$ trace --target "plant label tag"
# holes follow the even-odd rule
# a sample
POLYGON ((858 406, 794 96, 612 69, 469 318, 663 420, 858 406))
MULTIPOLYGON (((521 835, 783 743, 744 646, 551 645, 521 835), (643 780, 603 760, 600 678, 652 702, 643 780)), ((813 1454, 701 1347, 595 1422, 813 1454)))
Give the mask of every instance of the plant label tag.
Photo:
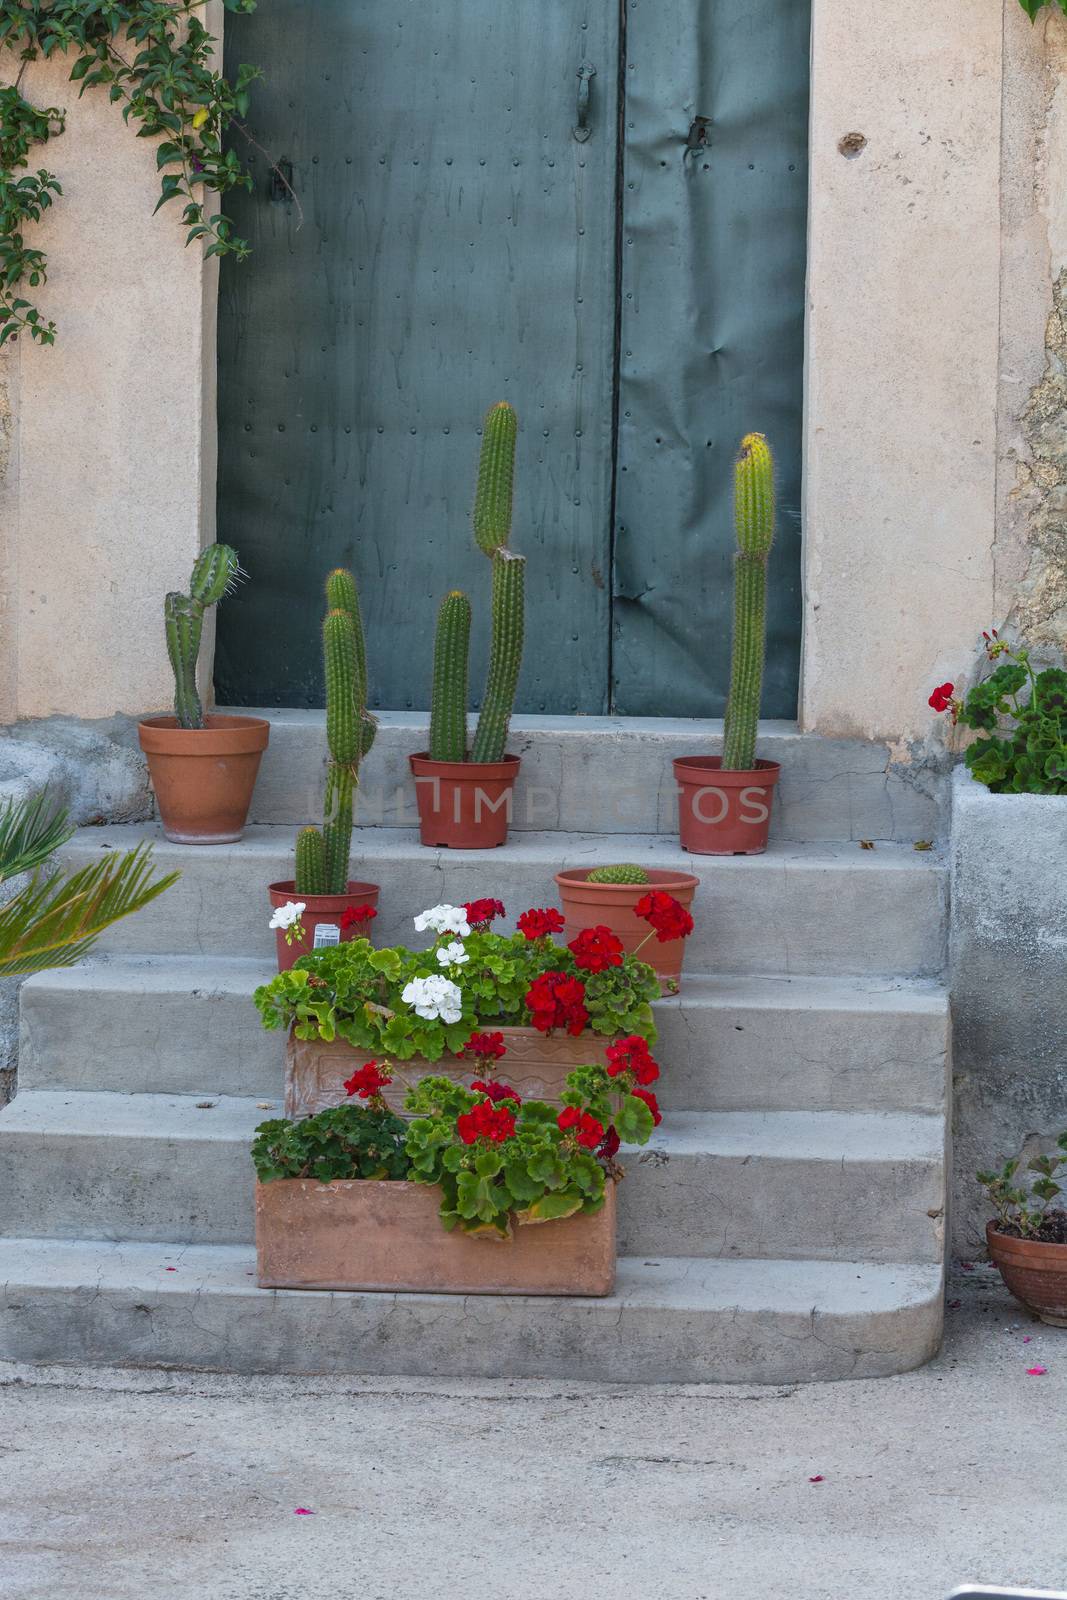
POLYGON ((314 931, 313 949, 317 949, 336 946, 341 942, 341 931, 339 925, 335 924, 324 923, 317 925, 314 931))

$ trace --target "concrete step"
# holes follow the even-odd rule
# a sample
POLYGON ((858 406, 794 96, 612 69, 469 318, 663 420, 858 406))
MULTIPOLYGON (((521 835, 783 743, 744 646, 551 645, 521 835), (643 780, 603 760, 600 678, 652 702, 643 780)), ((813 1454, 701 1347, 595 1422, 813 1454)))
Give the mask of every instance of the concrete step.
POLYGON ((704 1260, 642 1257, 620 1259, 616 1294, 602 1300, 262 1291, 254 1285, 254 1252, 242 1246, 164 1248, 154 1245, 11 1238, 0 1242, 0 1358, 30 1363, 65 1362, 197 1368, 246 1373, 346 1373, 448 1377, 548 1377, 606 1381, 782 1383, 891 1375, 919 1366, 937 1351, 942 1327, 942 1276, 940 1267, 853 1262, 704 1260))
MULTIPOLYGON (((530 905, 557 904, 553 874, 562 866, 589 866, 623 860, 693 872, 701 879, 693 907, 697 928, 688 942, 687 963, 694 972, 773 974, 935 976, 945 962, 946 881, 939 855, 890 844, 869 851, 850 844, 779 844, 757 858, 690 857, 671 839, 655 835, 607 837, 556 833, 521 833, 500 851, 425 850, 411 831, 368 828, 354 838, 352 876, 378 883, 383 888, 374 942, 385 944, 413 941, 412 916, 429 905, 490 895, 503 899, 513 917, 530 905)), ((170 844, 154 824, 81 829, 60 855, 65 866, 80 867, 110 852, 151 840, 160 869, 181 868, 182 879, 155 903, 106 932, 99 949, 119 953, 198 953, 269 958, 274 939, 268 928, 267 884, 293 875, 294 830, 280 827, 250 828, 240 844, 199 847, 170 844)))
MULTIPOLYGON (((722 753, 722 721, 660 718, 517 716, 513 719, 510 747, 523 760, 514 800, 513 827, 516 832, 677 833, 677 798, 672 763, 676 756, 722 753)), ((759 754, 783 766, 772 816, 772 837, 794 841, 875 839, 906 842, 937 837, 947 832, 947 775, 925 770, 921 776, 895 761, 887 744, 802 734, 795 723, 768 720, 760 725, 759 754)), ((251 821, 264 824, 302 823, 319 819, 327 754, 323 711, 235 708, 270 719, 272 732, 253 800, 251 821)), ((361 771, 360 819, 364 826, 414 827, 415 795, 408 754, 427 748, 428 718, 424 713, 382 711, 376 742, 361 771)))
MULTIPOLYGON (((933 982, 860 978, 691 976, 681 995, 657 1004, 662 1105, 670 1111, 843 1111, 944 1112, 949 1024, 946 992, 933 982)), ((263 1030, 250 996, 275 970, 269 960, 198 956, 110 957, 37 976, 21 988, 20 1088, 281 1098, 284 1069, 284 1038, 263 1030)))
MULTIPOLYGON (((627 1177, 620 1191, 619 1252, 781 1258, 941 1261, 943 1253, 944 1122, 941 1117, 813 1113, 671 1115, 644 1150, 625 1153, 627 1177)), ((259 1107, 253 1099, 225 1098, 199 1103, 191 1097, 38 1091, 21 1092, 0 1115, 0 1231, 7 1236, 95 1237, 217 1244, 246 1242, 253 1237, 251 1138, 255 1126, 281 1107, 259 1107)))

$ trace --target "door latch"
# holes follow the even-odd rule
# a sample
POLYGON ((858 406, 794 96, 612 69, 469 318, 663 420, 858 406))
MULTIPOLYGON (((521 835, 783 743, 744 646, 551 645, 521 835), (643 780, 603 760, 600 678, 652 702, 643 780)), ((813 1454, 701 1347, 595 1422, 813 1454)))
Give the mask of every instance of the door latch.
POLYGON ((589 124, 589 115, 591 103, 591 91, 592 79, 597 75, 595 66, 584 60, 577 71, 579 83, 577 99, 577 121, 573 131, 573 136, 576 141, 585 143, 589 138, 592 130, 589 124))

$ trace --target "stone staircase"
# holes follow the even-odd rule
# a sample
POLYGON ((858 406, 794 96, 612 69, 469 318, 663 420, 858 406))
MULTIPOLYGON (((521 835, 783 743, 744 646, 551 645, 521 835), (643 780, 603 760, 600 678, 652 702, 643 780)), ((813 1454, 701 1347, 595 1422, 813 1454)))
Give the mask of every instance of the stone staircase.
MULTIPOLYGON (((935 831, 928 798, 892 784, 872 747, 847 748, 780 731, 785 767, 778 837, 764 857, 720 860, 682 854, 662 795, 684 726, 538 719, 535 768, 568 772, 566 795, 546 828, 519 828, 505 852, 426 852, 408 827, 369 825, 357 835, 354 871, 383 886, 377 942, 409 940, 413 913, 434 902, 498 894, 513 912, 552 901, 557 867, 629 859, 699 872, 684 992, 658 1005, 664 1122, 645 1151, 631 1153, 620 1196, 618 1292, 608 1300, 277 1293, 255 1289, 249 1135, 282 1102, 283 1040, 260 1030, 250 993, 273 972, 265 884, 292 874, 294 822, 314 814, 322 748, 321 715, 271 712, 274 728, 252 828, 239 846, 199 849, 166 844, 153 825, 84 829, 65 851, 71 866, 152 837, 160 867, 181 866, 181 882, 143 913, 114 928, 89 964, 32 979, 23 988, 19 1093, 0 1118, 0 1356, 18 1360, 113 1361, 263 1371, 767 1382, 893 1373, 921 1363, 937 1348, 942 1312, 949 1022, 944 988, 945 876, 937 851, 916 853, 907 838, 935 831), (636 835, 608 825, 588 780, 584 804, 572 771, 590 771, 590 748, 611 739, 647 804, 636 835), (810 830, 810 796, 820 791, 837 840, 787 837, 810 830)), ((418 718, 389 719, 378 752, 386 825, 401 821, 402 763, 418 718)))

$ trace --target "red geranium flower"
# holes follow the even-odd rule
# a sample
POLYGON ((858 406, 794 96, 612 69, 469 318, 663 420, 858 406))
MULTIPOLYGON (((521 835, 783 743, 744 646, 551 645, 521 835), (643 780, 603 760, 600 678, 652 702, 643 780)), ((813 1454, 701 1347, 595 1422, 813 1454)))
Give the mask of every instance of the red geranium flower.
POLYGON ((621 1145, 621 1140, 614 1126, 610 1126, 607 1130, 597 1153, 603 1160, 613 1160, 621 1145))
POLYGON ((517 928, 528 941, 549 936, 563 931, 565 924, 562 914, 554 908, 534 909, 526 910, 518 919, 517 928))
POLYGON ((936 712, 943 712, 949 709, 951 705, 954 691, 954 682, 947 682, 935 688, 929 699, 928 703, 936 712))
POLYGON ((525 995, 525 1002, 530 1012, 532 1025, 539 1031, 547 1033, 557 1027, 566 1028, 571 1035, 577 1036, 583 1031, 588 1020, 588 1012, 584 1004, 585 986, 580 980, 561 972, 549 972, 538 975, 525 995))
POLYGON ((573 1130, 576 1141, 579 1146, 589 1149, 595 1149, 602 1141, 605 1131, 603 1125, 588 1112, 581 1112, 575 1107, 567 1107, 557 1116, 558 1127, 565 1133, 573 1130))
POLYGON ((511 1087, 494 1080, 486 1081, 475 1080, 471 1086, 473 1091, 484 1094, 493 1103, 509 1099, 521 1104, 521 1096, 511 1087))
POLYGON ((340 927, 342 931, 346 931, 353 926, 373 920, 378 913, 374 907, 367 905, 347 906, 340 916, 340 927))
POLYGON ((369 1099, 379 1094, 382 1089, 392 1082, 392 1078, 381 1069, 376 1061, 371 1061, 356 1070, 350 1078, 343 1084, 349 1096, 357 1095, 361 1098, 369 1099))
POLYGON ((644 1102, 652 1113, 654 1126, 659 1126, 662 1121, 662 1117, 656 1096, 651 1090, 640 1088, 634 1088, 631 1092, 634 1097, 644 1102))
POLYGON ((647 1042, 639 1036, 634 1035, 622 1039, 609 1046, 606 1051, 607 1061, 606 1071, 610 1077, 617 1077, 624 1073, 630 1073, 638 1084, 646 1086, 656 1081, 660 1074, 658 1064, 651 1056, 647 1042))
POLYGON ((505 907, 499 899, 491 898, 484 898, 465 904, 463 908, 467 916, 468 922, 473 926, 488 927, 496 917, 505 915, 505 907))
POLYGON ((507 1052, 502 1031, 482 1033, 473 1033, 464 1046, 461 1054, 472 1056, 482 1059, 501 1059, 507 1052))
POLYGON ((685 937, 692 933, 694 926, 693 918, 677 899, 666 892, 653 890, 641 898, 634 907, 636 915, 647 921, 656 933, 658 942, 666 942, 685 937))
POLYGON ((580 969, 598 973, 608 968, 623 965, 624 948, 622 943, 610 929, 601 924, 589 929, 584 929, 567 947, 574 955, 576 964, 580 969))
POLYGON ((457 1117, 456 1124, 458 1135, 465 1144, 470 1145, 481 1139, 501 1144, 515 1135, 515 1115, 504 1107, 496 1108, 489 1098, 479 1102, 468 1112, 457 1117))

